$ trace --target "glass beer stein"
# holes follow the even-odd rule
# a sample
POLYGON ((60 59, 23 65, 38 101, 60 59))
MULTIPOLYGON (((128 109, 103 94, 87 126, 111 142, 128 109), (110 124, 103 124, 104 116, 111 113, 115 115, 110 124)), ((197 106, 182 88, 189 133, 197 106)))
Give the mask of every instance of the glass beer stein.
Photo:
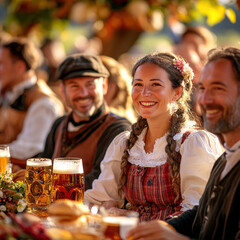
POLYGON ((53 168, 53 201, 57 200, 58 199, 68 199, 77 201, 82 202, 83 200, 84 191, 85 187, 84 180, 84 174, 83 170, 82 159, 78 158, 64 157, 66 158, 58 158, 54 159, 53 168))
POLYGON ((118 216, 110 216, 103 218, 103 223, 104 223, 106 227, 105 229, 104 236, 106 239, 117 240, 127 240, 126 235, 128 232, 128 231, 137 226, 138 222, 138 217, 134 217, 118 216))
POLYGON ((52 161, 51 159, 41 158, 33 158, 27 160, 26 172, 25 176, 26 196, 27 203, 30 210, 46 210, 51 203, 52 195, 52 161))
POLYGON ((10 155, 9 146, 7 145, 0 145, 0 171, 1 173, 5 173, 6 169, 8 172, 12 172, 9 170, 11 170, 10 168, 8 169, 7 165, 11 163, 9 163, 10 155))

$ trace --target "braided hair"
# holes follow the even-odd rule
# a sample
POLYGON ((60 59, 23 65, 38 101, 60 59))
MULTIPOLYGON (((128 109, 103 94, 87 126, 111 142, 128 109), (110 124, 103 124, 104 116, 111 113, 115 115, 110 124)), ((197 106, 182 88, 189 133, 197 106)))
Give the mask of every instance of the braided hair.
MULTIPOLYGON (((167 161, 169 164, 169 168, 170 174, 172 181, 172 185, 176 196, 174 201, 177 202, 181 195, 180 192, 180 161, 179 154, 176 150, 176 141, 173 139, 174 135, 180 132, 186 121, 192 118, 189 109, 188 103, 190 99, 190 95, 192 86, 192 82, 190 77, 184 76, 173 63, 174 60, 179 58, 173 54, 167 53, 154 53, 145 56, 138 61, 134 66, 132 72, 132 77, 134 77, 135 73, 139 66, 145 63, 152 63, 158 66, 163 69, 167 72, 173 88, 174 89, 180 86, 183 86, 183 91, 181 96, 176 102, 177 106, 177 110, 172 113, 171 120, 170 128, 169 132, 167 136, 167 144, 165 148, 167 155, 167 161)), ((120 196, 122 195, 126 181, 126 168, 128 161, 129 154, 129 150, 133 147, 137 140, 143 129, 148 126, 147 120, 140 116, 135 124, 132 125, 132 129, 123 154, 121 164, 121 169, 118 192, 120 196)))

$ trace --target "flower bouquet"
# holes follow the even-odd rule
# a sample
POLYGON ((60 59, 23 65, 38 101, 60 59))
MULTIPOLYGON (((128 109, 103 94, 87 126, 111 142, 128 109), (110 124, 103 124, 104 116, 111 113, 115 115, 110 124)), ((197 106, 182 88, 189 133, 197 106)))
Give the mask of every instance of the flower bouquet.
POLYGON ((7 212, 19 213, 24 212, 27 208, 27 203, 25 197, 25 184, 21 181, 17 181, 16 183, 12 180, 13 174, 4 173, 0 173, 0 212, 9 213, 7 212))

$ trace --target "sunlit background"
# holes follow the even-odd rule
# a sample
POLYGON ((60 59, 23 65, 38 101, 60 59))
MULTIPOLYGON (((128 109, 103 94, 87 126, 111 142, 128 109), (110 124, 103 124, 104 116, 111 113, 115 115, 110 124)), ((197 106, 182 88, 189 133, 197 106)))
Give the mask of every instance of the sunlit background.
POLYGON ((172 44, 176 43, 184 28, 189 25, 204 25, 213 32, 216 36, 218 46, 240 46, 240 13, 239 11, 240 1, 230 0, 148 0, 98 0, 96 1, 88 0, 0 0, 0 24, 2 30, 14 36, 26 36, 32 39, 41 46, 45 38, 58 39, 62 43, 67 54, 74 52, 76 49, 81 52, 86 50, 110 56, 119 59, 124 53, 141 54, 157 50, 168 50, 172 44))

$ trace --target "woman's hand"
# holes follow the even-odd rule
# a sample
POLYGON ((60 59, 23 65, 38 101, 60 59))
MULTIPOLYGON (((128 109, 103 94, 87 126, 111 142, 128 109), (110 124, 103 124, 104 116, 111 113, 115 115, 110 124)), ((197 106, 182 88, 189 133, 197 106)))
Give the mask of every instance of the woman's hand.
POLYGON ((116 207, 117 208, 121 207, 119 205, 119 201, 110 200, 105 202, 101 205, 106 209, 115 208, 116 207))
POLYGON ((107 209, 108 214, 112 215, 113 216, 125 216, 132 212, 132 211, 124 209, 121 209, 121 202, 112 200, 105 202, 101 205, 106 209, 107 209))
POLYGON ((122 209, 115 207, 111 207, 113 208, 109 208, 107 211, 109 215, 114 216, 125 216, 131 213, 132 211, 124 209, 122 209))
POLYGON ((138 226, 128 232, 127 237, 127 239, 132 240, 159 240, 189 240, 189 238, 178 233, 169 225, 165 222, 156 220, 153 221, 140 223, 138 226))

